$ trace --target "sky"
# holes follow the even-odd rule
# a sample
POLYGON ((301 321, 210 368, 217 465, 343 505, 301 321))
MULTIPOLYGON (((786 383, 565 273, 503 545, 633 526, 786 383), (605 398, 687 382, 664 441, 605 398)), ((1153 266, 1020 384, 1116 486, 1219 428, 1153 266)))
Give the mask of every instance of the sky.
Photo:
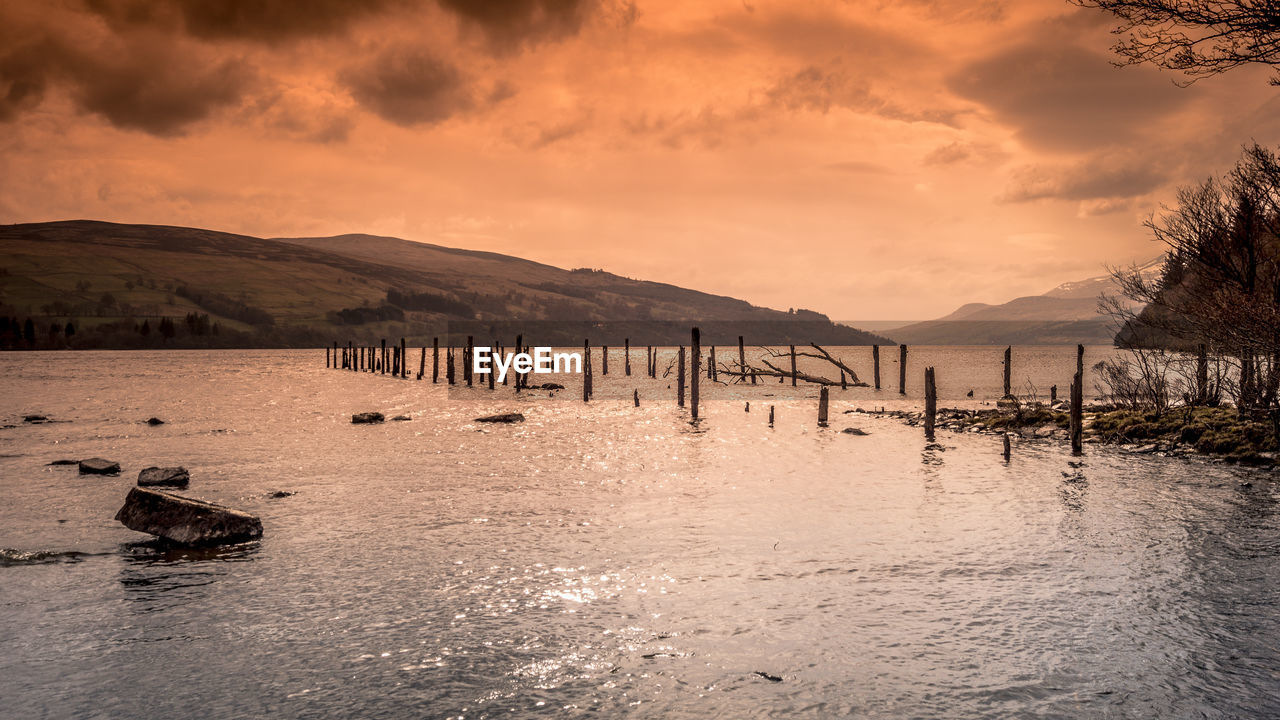
POLYGON ((1182 186, 1229 170, 1245 143, 1280 144, 1280 92, 1263 69, 1241 69, 1181 88, 1179 76, 1146 67, 1114 67, 1110 17, 1057 0, 934 2, 555 0, 227 0, 0 0, 0 224, 80 218, 202 227, 266 237, 368 233, 515 255, 568 268, 587 267, 739 297, 763 306, 811 308, 837 319, 902 320, 938 317, 967 302, 1002 302, 1159 254, 1141 223, 1182 186))

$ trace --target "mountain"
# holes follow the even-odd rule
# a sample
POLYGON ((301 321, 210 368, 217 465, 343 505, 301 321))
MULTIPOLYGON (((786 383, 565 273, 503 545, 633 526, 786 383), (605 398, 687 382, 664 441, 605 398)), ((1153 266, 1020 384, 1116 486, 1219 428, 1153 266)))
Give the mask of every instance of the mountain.
POLYGON ((428 344, 446 331, 509 344, 520 331, 542 344, 620 343, 625 336, 637 344, 688 343, 691 323, 702 326, 706 343, 735 344, 740 333, 751 343, 888 344, 888 339, 835 323, 817 312, 763 309, 737 299, 585 269, 567 270, 515 257, 369 235, 270 239, 192 228, 79 220, 0 226, 0 343, 18 347, 307 346, 407 337, 412 344, 428 344), (33 318, 34 338, 22 343, 27 318, 33 318))
MULTIPOLYGON (((1115 322, 1110 316, 1099 314, 1099 299, 1101 295, 1119 296, 1119 289, 1109 274, 1061 284, 1041 295, 1021 297, 999 305, 970 303, 939 319, 916 323, 885 332, 900 343, 927 345, 993 345, 1112 344, 1116 331, 1115 322)), ((1159 273, 1165 258, 1160 256, 1137 267, 1144 274, 1159 273)))

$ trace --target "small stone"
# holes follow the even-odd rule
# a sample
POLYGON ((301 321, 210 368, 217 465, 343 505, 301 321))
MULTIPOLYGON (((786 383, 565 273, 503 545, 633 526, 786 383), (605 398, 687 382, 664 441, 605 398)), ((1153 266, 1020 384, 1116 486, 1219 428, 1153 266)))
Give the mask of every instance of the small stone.
POLYGON ((294 491, 278 490, 269 494, 269 497, 274 498, 283 498, 292 496, 296 494, 294 491))
POLYGON ((853 427, 849 427, 842 430, 842 433, 857 436, 865 436, 869 435, 869 433, 859 428, 853 427))
POLYGON ((374 424, 384 422, 385 416, 379 412, 366 412, 354 414, 351 422, 354 424, 374 424))
POLYGON ((145 422, 149 425, 154 426, 165 424, 166 422, 156 417, 151 417, 145 422))
POLYGON ((189 483, 189 472, 183 467, 150 467, 140 471, 137 482, 138 486, 146 487, 157 486, 186 487, 189 483))
POLYGON ((409 421, 412 419, 405 415, 398 415, 391 418, 391 420, 397 422, 409 421))
POLYGON ((80 474, 114 475, 120 473, 120 467, 119 463, 101 458, 92 458, 79 461, 78 466, 80 474))

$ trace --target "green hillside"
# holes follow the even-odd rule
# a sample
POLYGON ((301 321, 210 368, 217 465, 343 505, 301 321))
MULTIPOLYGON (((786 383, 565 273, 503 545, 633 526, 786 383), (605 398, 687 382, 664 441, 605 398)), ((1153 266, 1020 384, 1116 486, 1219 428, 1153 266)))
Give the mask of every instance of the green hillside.
POLYGON ((727 343, 729 333, 747 334, 753 343, 820 342, 847 344, 889 343, 883 338, 832 323, 823 315, 807 311, 786 312, 756 307, 737 299, 590 270, 566 270, 518 258, 367 235, 268 239, 182 227, 68 221, 0 226, 0 341, 7 347, 231 347, 318 346, 337 341, 408 337, 416 345, 447 331, 505 336, 525 329, 547 343, 578 342, 585 331, 601 342, 618 342, 624 334, 638 344, 687 341, 689 323, 703 324, 715 342, 727 343))

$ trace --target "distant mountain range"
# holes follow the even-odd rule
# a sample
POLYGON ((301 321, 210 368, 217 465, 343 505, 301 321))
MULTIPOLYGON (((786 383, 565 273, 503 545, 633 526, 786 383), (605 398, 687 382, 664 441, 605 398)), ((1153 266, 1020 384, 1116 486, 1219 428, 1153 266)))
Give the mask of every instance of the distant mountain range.
POLYGON ((754 306, 744 301, 665 284, 631 279, 598 270, 568 270, 514 257, 370 235, 269 239, 191 228, 78 220, 0 226, 0 347, 315 346, 351 339, 358 342, 407 337, 412 345, 428 344, 447 329, 512 344, 516 331, 541 344, 581 343, 588 334, 593 343, 688 344, 690 324, 702 325, 706 343, 735 344, 740 333, 751 343, 890 344, 886 338, 832 322, 824 315, 806 310, 782 311, 754 306), (33 318, 34 339, 25 339, 27 318, 33 318))
MULTIPOLYGON (((1021 297, 999 305, 970 303, 941 318, 880 331, 901 343, 927 345, 986 345, 1112 344, 1117 330, 1115 320, 1099 313, 1099 298, 1104 294, 1117 297, 1119 290, 1110 274, 1063 284, 1041 295, 1021 297)), ((1164 258, 1160 256, 1138 267, 1145 274, 1159 274, 1164 258)))

